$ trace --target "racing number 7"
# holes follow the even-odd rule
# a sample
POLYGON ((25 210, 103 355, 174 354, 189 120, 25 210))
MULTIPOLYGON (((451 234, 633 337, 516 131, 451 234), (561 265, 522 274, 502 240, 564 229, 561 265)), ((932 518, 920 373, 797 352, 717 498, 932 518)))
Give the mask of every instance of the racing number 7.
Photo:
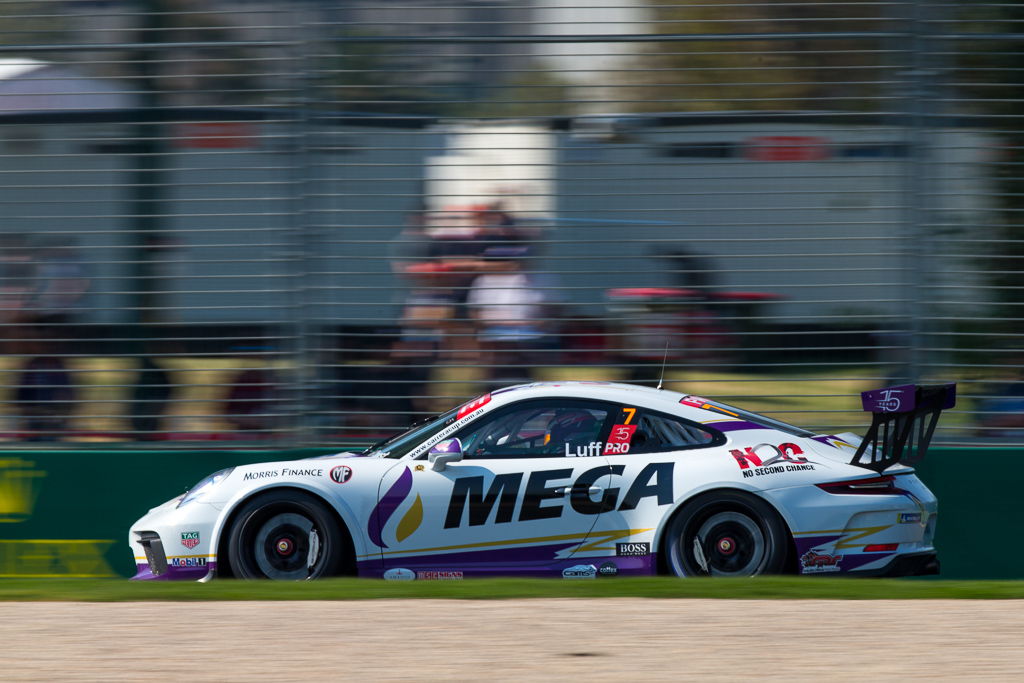
POLYGON ((623 407, 622 409, 625 414, 626 412, 626 417, 621 424, 629 425, 635 414, 637 410, 636 408, 628 407, 623 407))

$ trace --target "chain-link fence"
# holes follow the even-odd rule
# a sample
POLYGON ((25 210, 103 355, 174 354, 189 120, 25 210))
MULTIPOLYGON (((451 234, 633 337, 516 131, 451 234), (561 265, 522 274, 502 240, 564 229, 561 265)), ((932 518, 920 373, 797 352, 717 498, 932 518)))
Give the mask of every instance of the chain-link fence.
POLYGON ((221 0, 0 1, 0 6, 0 316, 0 435, 9 442, 330 444, 371 439, 501 384, 578 379, 652 383, 725 400, 821 431, 862 430, 859 391, 904 381, 958 381, 961 400, 939 428, 942 441, 1024 441, 1021 310, 1022 264, 1022 8, 995 2, 673 2, 669 0, 354 0, 346 3, 221 0))

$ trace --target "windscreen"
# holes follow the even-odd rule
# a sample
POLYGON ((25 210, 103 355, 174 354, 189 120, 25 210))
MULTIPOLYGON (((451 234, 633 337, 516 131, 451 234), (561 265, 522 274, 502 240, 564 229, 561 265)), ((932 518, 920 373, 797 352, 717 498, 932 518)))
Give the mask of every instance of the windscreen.
POLYGON ((449 424, 455 421, 458 409, 453 409, 443 414, 429 418, 424 422, 415 424, 408 429, 372 446, 366 451, 366 455, 396 459, 401 458, 416 446, 432 436, 449 424))

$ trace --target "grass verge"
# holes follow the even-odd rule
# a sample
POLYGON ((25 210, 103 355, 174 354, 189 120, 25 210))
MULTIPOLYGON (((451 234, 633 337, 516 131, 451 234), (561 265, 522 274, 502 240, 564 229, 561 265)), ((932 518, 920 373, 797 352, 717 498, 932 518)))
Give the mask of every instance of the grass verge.
POLYGON ((616 598, 807 599, 1024 599, 1024 581, 945 581, 893 580, 805 577, 759 577, 752 579, 712 579, 632 578, 567 581, 547 579, 477 579, 465 581, 435 581, 389 582, 378 580, 341 578, 309 582, 281 583, 222 580, 205 584, 193 583, 135 582, 120 579, 0 579, 0 601, 83 601, 87 602, 156 601, 321 600, 405 599, 415 598, 491 600, 495 599, 616 598))

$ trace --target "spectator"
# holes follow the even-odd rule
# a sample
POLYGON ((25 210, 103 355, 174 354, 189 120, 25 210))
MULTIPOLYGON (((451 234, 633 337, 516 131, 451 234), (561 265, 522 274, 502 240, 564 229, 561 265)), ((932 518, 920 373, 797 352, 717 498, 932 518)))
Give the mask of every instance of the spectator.
POLYGON ((27 441, 50 441, 59 440, 64 432, 66 423, 70 416, 73 405, 73 393, 71 376, 61 357, 47 353, 41 353, 31 358, 25 365, 17 386, 15 401, 22 420, 23 430, 28 433, 27 441))
POLYGON ((276 373, 272 368, 260 368, 253 367, 244 370, 233 382, 225 404, 224 416, 233 429, 254 436, 266 437, 271 435, 276 423, 275 413, 278 387, 276 373))
POLYGON ((167 408, 174 387, 167 370, 155 362, 149 353, 141 358, 138 378, 133 389, 131 421, 134 438, 138 440, 158 440, 163 438, 162 427, 162 420, 167 408))
POLYGON ((545 297, 524 267, 521 260, 527 254, 526 247, 491 247, 487 253, 489 261, 488 272, 475 278, 468 299, 468 306, 476 323, 477 335, 481 349, 481 362, 490 368, 490 380, 494 383, 510 383, 529 380, 527 366, 531 362, 528 352, 542 344, 546 335, 544 320, 545 297))
POLYGON ((402 304, 401 321, 403 342, 421 349, 426 355, 439 348, 444 335, 444 325, 453 317, 454 295, 447 283, 445 271, 437 261, 431 237, 426 232, 424 211, 416 211, 410 217, 406 227, 391 245, 391 269, 407 283, 408 291, 402 304))
POLYGON ((45 327, 55 326, 58 333, 63 333, 63 327, 72 321, 90 285, 84 264, 73 245, 53 239, 47 238, 40 243, 36 252, 36 262, 34 276, 35 284, 29 304, 34 321, 45 327))
POLYGON ((0 234, 0 323, 4 330, 0 352, 9 355, 17 355, 26 353, 25 347, 33 336, 30 323, 29 304, 32 292, 34 264, 31 251, 24 236, 17 234, 0 234))

